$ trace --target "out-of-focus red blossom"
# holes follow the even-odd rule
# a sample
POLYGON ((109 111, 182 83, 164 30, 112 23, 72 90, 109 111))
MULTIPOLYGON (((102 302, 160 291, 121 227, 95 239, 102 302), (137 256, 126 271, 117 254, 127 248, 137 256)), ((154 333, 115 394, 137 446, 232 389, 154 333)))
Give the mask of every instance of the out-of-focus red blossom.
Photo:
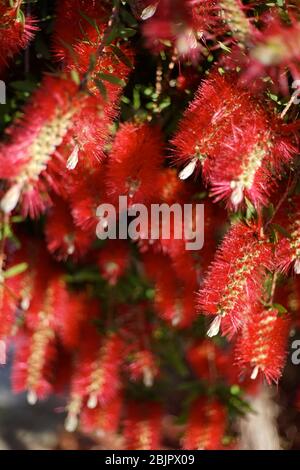
POLYGON ((71 213, 71 208, 67 202, 60 198, 55 198, 53 207, 49 211, 45 227, 45 232, 48 250, 59 260, 64 260, 70 257, 76 259, 84 255, 89 249, 93 240, 92 235, 75 225, 71 213))
POLYGON ((185 180, 201 167, 204 179, 211 188, 211 193, 217 201, 223 199, 227 200, 228 206, 233 209, 237 209, 246 197, 256 206, 266 205, 275 183, 274 178, 274 173, 279 174, 283 164, 290 162, 297 151, 296 139, 293 132, 289 132, 288 126, 283 125, 280 119, 271 112, 266 112, 261 103, 255 99, 250 93, 237 87, 229 78, 223 77, 218 72, 214 72, 200 87, 193 102, 186 111, 172 144, 175 148, 174 157, 178 163, 185 165, 178 177, 185 180))
POLYGON ((162 137, 159 129, 146 124, 139 125, 131 123, 122 124, 115 138, 108 160, 108 167, 106 175, 107 181, 107 191, 113 202, 117 203, 119 195, 128 196, 129 199, 128 204, 143 203, 148 202, 154 199, 156 194, 159 189, 158 182, 160 171, 160 166, 163 160, 163 149, 162 137))
POLYGON ((94 0, 60 0, 56 5, 56 17, 53 34, 54 42, 54 49, 58 58, 70 64, 74 62, 74 54, 70 53, 73 47, 83 40, 91 40, 94 36, 96 27, 100 28, 107 23, 109 15, 108 10, 108 0, 99 2, 94 0), (95 22, 95 26, 88 21, 88 18, 95 22))
MULTIPOLYGON (((0 177, 9 180, 10 184, 9 188, 1 200, 1 209, 8 213, 12 211, 21 199, 24 214, 34 217, 44 210, 50 203, 48 192, 50 188, 57 192, 64 191, 64 186, 60 185, 61 177, 65 175, 67 170, 74 170, 81 159, 92 164, 104 157, 104 146, 109 137, 109 127, 117 113, 116 104, 122 88, 119 84, 107 84, 107 100, 104 99, 93 80, 98 72, 113 73, 121 79, 125 79, 129 72, 129 67, 121 61, 111 52, 105 52, 96 62, 94 70, 87 83, 90 93, 81 90, 80 85, 76 84, 72 78, 70 71, 64 72, 58 77, 46 76, 43 80, 41 87, 35 92, 30 102, 25 108, 23 117, 7 129, 10 139, 0 147, 0 177)), ((88 69, 89 59, 96 49, 96 44, 89 44, 78 49, 79 70, 82 77, 88 69)))
POLYGON ((101 337, 96 331, 90 333, 94 336, 89 338, 88 344, 80 344, 80 348, 74 376, 72 389, 74 394, 88 399, 87 406, 92 409, 98 405, 96 404, 104 405, 114 398, 120 388, 120 381, 119 374, 122 358, 123 343, 118 335, 114 333, 105 337, 101 337))
POLYGON ((155 290, 155 304, 158 314, 172 325, 181 328, 191 325, 196 315, 196 311, 194 297, 196 286, 195 284, 185 283, 184 279, 179 279, 176 274, 170 263, 170 259, 166 256, 149 252, 143 255, 143 261, 146 274, 149 279, 154 282, 155 290))
POLYGON ((133 449, 138 450, 156 450, 161 448, 162 415, 161 407, 157 403, 144 401, 146 402, 140 403, 135 401, 127 403, 127 415, 124 421, 124 431, 125 445, 127 450, 133 449))
POLYGON ((128 368, 130 377, 133 381, 137 381, 142 380, 146 387, 151 387, 155 379, 159 372, 154 354, 149 350, 140 350, 135 353, 133 357, 130 361, 128 368))
POLYGON ((241 1, 223 0, 210 0, 206 1, 198 0, 161 0, 156 2, 137 2, 137 14, 142 20, 146 20, 143 30, 148 47, 155 51, 159 51, 165 48, 166 44, 171 43, 177 50, 180 55, 190 57, 195 60, 209 40, 215 40, 225 34, 225 42, 228 43, 246 44, 254 33, 251 18, 246 14, 250 7, 245 7, 241 1))
POLYGON ((286 231, 286 235, 282 235, 280 240, 276 247, 276 264, 279 269, 285 273, 287 273, 291 266, 293 266, 294 272, 299 275, 300 271, 300 200, 299 196, 295 196, 282 208, 277 216, 276 220, 286 231))
POLYGON ((95 236, 97 223, 97 208, 101 203, 108 202, 105 193, 105 168, 103 164, 98 168, 87 168, 83 162, 79 162, 77 167, 71 174, 66 184, 65 192, 67 198, 70 203, 72 214, 75 224, 87 232, 92 236, 95 236))
POLYGON ((247 226, 242 223, 236 223, 229 231, 225 237, 218 251, 198 296, 198 308, 201 313, 215 317, 207 335, 212 336, 217 335, 221 326, 222 333, 231 336, 243 325, 247 323, 252 314, 251 309, 260 298, 262 293, 262 285, 266 275, 266 269, 273 268, 273 257, 270 243, 261 235, 258 226, 247 226))
POLYGON ((100 252, 98 258, 97 263, 99 267, 102 277, 107 280, 110 285, 115 285, 119 279, 126 271, 130 264, 130 249, 129 244, 124 241, 120 240, 109 240, 100 252))
POLYGON ((198 400, 192 404, 185 434, 183 438, 183 448, 187 450, 217 450, 223 448, 222 441, 226 427, 226 413, 224 407, 218 402, 203 398, 198 400))
POLYGON ((15 0, 15 2, 11 2, 8 0, 2 0, 0 7, 1 26, 0 33, 0 73, 2 73, 8 62, 12 57, 22 49, 26 47, 32 38, 37 28, 35 25, 35 21, 29 16, 24 15, 21 9, 22 0, 15 0))
POLYGON ((20 340, 14 360, 13 377, 13 388, 16 392, 27 391, 29 403, 34 404, 38 398, 43 398, 49 394, 52 390, 53 374, 53 366, 56 355, 56 349, 55 345, 56 339, 55 325, 56 327, 55 316, 59 306, 60 290, 65 288, 61 283, 60 277, 60 273, 54 273, 47 279, 46 286, 43 278, 41 283, 38 278, 34 284, 33 298, 26 313, 25 324, 19 334, 20 340))
POLYGON ((214 382, 217 377, 226 377, 228 374, 230 368, 232 368, 232 356, 229 351, 224 350, 209 340, 201 340, 203 341, 198 341, 188 348, 186 355, 187 359, 193 370, 200 379, 214 382))
POLYGON ((99 317, 100 313, 99 308, 99 303, 95 300, 89 299, 85 292, 81 292, 77 293, 68 291, 63 279, 61 279, 62 287, 61 289, 57 291, 57 304, 55 313, 56 329, 63 345, 68 350, 74 350, 79 346, 82 339, 81 330, 82 326, 87 322, 91 321, 99 317))
POLYGON ((243 328, 236 345, 236 362, 244 373, 251 373, 251 378, 255 379, 260 373, 264 376, 269 384, 273 381, 277 383, 282 373, 287 353, 287 344, 290 325, 290 320, 289 316, 282 317, 276 309, 264 310, 258 309, 253 313, 250 320, 243 328))
POLYGON ((52 391, 53 370, 56 354, 56 350, 53 332, 52 328, 47 325, 47 319, 41 319, 41 322, 35 331, 23 330, 16 338, 17 349, 14 358, 12 373, 12 388, 17 393, 27 391, 27 399, 30 404, 35 404, 38 399, 42 399, 48 396, 52 391))
POLYGON ((121 393, 118 393, 110 402, 103 406, 97 405, 97 407, 93 409, 90 409, 86 407, 83 408, 80 418, 81 429, 87 433, 96 433, 99 437, 107 433, 113 433, 117 432, 119 427, 121 416, 122 409, 123 405, 123 398, 121 393))
POLYGON ((252 46, 247 56, 240 51, 236 51, 233 58, 233 64, 238 61, 243 71, 240 80, 250 87, 259 88, 265 87, 267 83, 271 84, 275 90, 279 90, 285 94, 289 93, 288 75, 285 71, 288 69, 294 81, 300 79, 300 69, 299 65, 300 53, 300 27, 299 23, 294 17, 291 10, 289 21, 285 23, 278 15, 276 11, 270 11, 261 18, 263 25, 260 31, 256 31, 252 38, 252 46), (267 77, 270 80, 266 81, 267 77))

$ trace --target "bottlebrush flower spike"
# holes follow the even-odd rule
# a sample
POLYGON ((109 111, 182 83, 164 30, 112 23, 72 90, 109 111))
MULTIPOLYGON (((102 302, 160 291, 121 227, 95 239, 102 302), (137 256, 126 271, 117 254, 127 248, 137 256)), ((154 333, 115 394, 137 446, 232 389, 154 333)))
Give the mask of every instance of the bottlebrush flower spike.
POLYGON ((288 75, 285 71, 288 69, 293 79, 297 81, 300 77, 300 69, 299 65, 300 53, 300 24, 291 14, 290 19, 290 25, 283 23, 276 12, 272 12, 265 15, 262 19, 264 25, 260 33, 255 35, 254 40, 254 44, 250 51, 250 59, 248 65, 243 74, 243 76, 248 83, 258 78, 262 83, 265 78, 269 76, 274 84, 278 88, 285 94, 289 93, 288 75))
POLYGON ((119 195, 128 196, 130 205, 137 203, 144 203, 153 200, 158 189, 158 181, 160 166, 162 162, 162 141, 160 131, 156 128, 152 127, 147 124, 138 125, 130 123, 126 123, 121 126, 117 134, 109 156, 107 174, 107 189, 109 197, 117 203, 119 195))
POLYGON ((109 284, 113 286, 117 283, 119 278, 124 274, 130 263, 130 249, 128 243, 121 240, 109 240, 104 247, 100 252, 98 258, 98 264, 102 277, 107 280, 109 284))
POLYGON ((273 257, 270 244, 261 236, 257 227, 253 226, 249 227, 242 223, 238 223, 229 230, 222 243, 211 266, 198 297, 198 309, 202 314, 215 316, 208 333, 209 336, 215 336, 221 328, 223 334, 233 335, 240 327, 248 322, 254 304, 260 298, 263 281, 265 277, 266 269, 272 269, 273 257))
POLYGON ((83 408, 80 418, 81 428, 86 433, 95 433, 98 437, 102 437, 108 433, 116 433, 118 430, 121 418, 121 414, 123 405, 123 398, 121 394, 119 394, 114 398, 107 404, 103 406, 98 405, 95 409, 90 409, 86 407, 83 408))
POLYGON ((253 312, 250 321, 245 325, 237 341, 236 350, 236 362, 242 372, 251 374, 251 378, 254 379, 260 374, 264 376, 269 384, 273 381, 277 383, 281 375, 284 365, 287 352, 287 343, 290 326, 290 322, 289 317, 281 317, 276 309, 266 309, 253 312))
POLYGON ((220 145, 218 155, 208 178, 211 189, 211 195, 215 197, 215 201, 226 199, 229 207, 236 210, 244 201, 246 197, 257 207, 267 204, 276 184, 275 175, 280 175, 284 164, 290 162, 297 152, 294 136, 285 134, 285 129, 278 117, 265 114, 263 110, 257 106, 251 113, 251 123, 247 118, 237 126, 233 127, 231 132, 220 145))
POLYGON ((93 36, 97 27, 101 29, 107 23, 109 18, 108 1, 106 0, 100 2, 85 0, 60 0, 56 2, 56 18, 54 26, 54 49, 57 57, 62 60, 70 64, 74 62, 74 56, 71 52, 79 42, 90 40, 93 36))
POLYGON ((226 350, 213 343, 211 340, 206 339, 204 340, 198 341, 191 345, 187 350, 186 357, 191 367, 197 376, 202 380, 207 380, 211 382, 214 382, 216 375, 223 378, 228 376, 231 369, 232 371, 232 356, 231 351, 226 350))
POLYGON ((32 18, 24 15, 21 9, 22 0, 16 0, 12 2, 5 0, 1 0, 0 9, 1 24, 0 35, 0 74, 7 64, 8 60, 12 58, 17 53, 22 49, 26 47, 29 42, 32 38, 34 33, 37 29, 32 18))
MULTIPOLYGON (((34 405, 39 398, 43 398, 49 394, 52 390, 53 370, 54 360, 56 355, 55 340, 56 336, 55 329, 55 314, 57 310, 57 299, 61 298, 59 291, 63 287, 60 282, 60 274, 58 273, 49 278, 45 291, 35 292, 28 311, 26 313, 25 325, 20 334, 21 338, 21 344, 17 351, 14 362, 13 379, 13 388, 16 392, 27 391, 28 402, 34 405)), ((37 283, 34 288, 38 288, 37 283)))
POLYGON ((253 28, 250 20, 246 14, 246 8, 240 0, 219 0, 220 14, 232 34, 234 39, 239 43, 244 44, 250 40, 253 28))
POLYGON ((99 404, 102 406, 106 404, 115 397, 120 387, 120 382, 119 373, 122 360, 122 342, 117 334, 112 334, 102 339, 96 331, 88 345, 82 345, 76 365, 76 370, 73 379, 73 385, 72 389, 75 396, 79 396, 83 398, 87 397, 87 407, 93 409, 99 404))
POLYGON ((276 247, 276 264, 279 269, 285 273, 287 273, 289 269, 293 264, 294 273, 299 274, 300 272, 300 207, 299 205, 300 201, 299 197, 295 197, 289 201, 289 204, 282 209, 278 215, 278 222, 286 229, 288 236, 282 236, 276 247))
POLYGON ((155 378, 159 372, 156 362, 155 358, 152 352, 148 350, 140 350, 135 353, 130 363, 128 368, 130 377, 133 381, 137 381, 142 380, 146 387, 152 387, 155 378))
POLYGON ((12 374, 12 388, 17 393, 27 391, 27 397, 28 403, 32 405, 36 404, 37 400, 45 398, 51 393, 56 353, 54 337, 52 328, 48 324, 46 318, 41 316, 39 325, 35 332, 29 331, 21 331, 16 339, 17 343, 17 348, 14 358, 12 374))
POLYGON ((156 450, 160 448, 161 444, 162 416, 161 408, 158 404, 151 402, 137 403, 136 401, 128 403, 127 410, 127 416, 124 422, 124 433, 126 449, 131 450, 156 450))
POLYGON ((96 228, 98 220, 96 216, 97 209, 100 204, 107 201, 107 198, 105 194, 105 165, 95 168, 88 167, 81 161, 76 168, 70 175, 66 183, 65 190, 66 196, 70 204, 72 212, 72 216, 76 225, 81 228, 92 236, 94 236, 96 232, 96 228))
POLYGON ((74 258, 75 260, 87 253, 93 240, 93 239, 89 233, 74 225, 70 205, 62 199, 58 198, 54 198, 54 206, 49 211, 46 223, 45 232, 48 250, 59 260, 64 260, 70 257, 74 258))
POLYGON ((217 450, 222 448, 222 439, 224 435, 226 427, 226 414, 222 405, 215 400, 211 401, 207 399, 200 399, 192 404, 189 419, 188 417, 187 428, 183 440, 183 448, 187 450, 217 450))
POLYGON ((204 2, 200 0, 178 0, 174 1, 166 0, 161 0, 158 2, 153 2, 140 13, 141 19, 146 20, 143 30, 148 47, 155 51, 159 51, 165 47, 166 41, 170 42, 181 56, 188 56, 194 59, 198 56, 202 46, 206 41, 214 39, 219 34, 225 31, 222 19, 220 15, 220 7, 215 0, 211 0, 204 2))
POLYGON ((218 149, 220 144, 228 134, 232 134, 232 129, 234 125, 239 126, 247 114, 250 105, 250 96, 247 92, 237 89, 233 82, 220 75, 218 71, 214 71, 200 86, 194 99, 185 112, 179 126, 179 129, 172 141, 175 150, 173 157, 177 163, 183 166, 183 169, 179 175, 180 179, 186 179, 193 174, 198 172, 201 166, 205 176, 213 166, 214 160, 218 154, 218 149))
POLYGON ((155 288, 155 304, 157 311, 161 317, 175 327, 184 328, 189 326, 195 318, 196 314, 194 299, 194 295, 196 287, 194 283, 190 284, 188 280, 178 279, 168 257, 160 254, 155 254, 148 252, 143 255, 143 261, 146 274, 150 281, 154 282, 155 288))

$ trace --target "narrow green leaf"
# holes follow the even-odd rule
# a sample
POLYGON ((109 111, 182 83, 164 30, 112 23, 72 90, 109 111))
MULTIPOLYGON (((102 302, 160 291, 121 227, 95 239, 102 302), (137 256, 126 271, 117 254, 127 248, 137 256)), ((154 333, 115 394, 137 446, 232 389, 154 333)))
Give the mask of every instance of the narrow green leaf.
POLYGON ((120 61, 130 68, 133 68, 133 64, 132 63, 120 48, 116 46, 112 45, 111 48, 112 49, 114 53, 120 61))
POLYGON ((15 276, 19 274, 20 274, 28 269, 28 264, 26 263, 20 263, 10 268, 6 271, 3 274, 4 278, 7 279, 15 276))
POLYGON ((107 90, 105 86, 101 80, 95 79, 94 82, 98 89, 105 101, 107 101, 107 90))
POLYGON ((114 75, 103 73, 102 72, 97 74, 98 78, 99 78, 112 84, 121 86, 125 86, 125 81, 114 75))

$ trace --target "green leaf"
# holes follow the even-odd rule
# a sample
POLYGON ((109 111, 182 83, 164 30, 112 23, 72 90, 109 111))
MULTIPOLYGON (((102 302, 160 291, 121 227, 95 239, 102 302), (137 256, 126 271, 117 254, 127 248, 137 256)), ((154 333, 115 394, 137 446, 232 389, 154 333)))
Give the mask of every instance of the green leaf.
POLYGON ((91 18, 87 15, 81 10, 79 10, 80 15, 96 30, 99 35, 100 33, 98 26, 96 22, 93 18, 91 18))
POLYGON ((76 85, 79 85, 80 83, 80 77, 78 71, 74 69, 72 69, 71 72, 71 77, 73 81, 74 81, 76 85))
POLYGON ((283 227, 280 225, 276 223, 273 223, 272 226, 276 231, 280 233, 286 237, 290 239, 291 238, 291 234, 283 227))
POLYGON ((115 85, 121 86, 125 86, 125 81, 114 75, 103 73, 101 72, 96 75, 100 78, 98 79, 100 79, 108 82, 115 85))
POLYGON ((3 273, 4 278, 7 279, 15 276, 22 273, 28 269, 28 264, 26 263, 20 263, 10 268, 3 273))
POLYGON ((133 64, 132 63, 119 47, 112 45, 111 48, 113 52, 117 57, 120 61, 130 68, 133 68, 133 64))
POLYGON ((105 101, 107 101, 107 90, 104 84, 101 80, 95 79, 94 82, 98 89, 105 101))
POLYGON ((119 31, 117 27, 115 26, 110 29, 110 30, 105 36, 103 39, 105 45, 110 45, 119 35, 119 31))
POLYGON ((287 309, 282 305, 277 303, 273 303, 275 304, 272 304, 272 308, 276 309, 277 310, 279 314, 284 314, 288 313, 287 309))

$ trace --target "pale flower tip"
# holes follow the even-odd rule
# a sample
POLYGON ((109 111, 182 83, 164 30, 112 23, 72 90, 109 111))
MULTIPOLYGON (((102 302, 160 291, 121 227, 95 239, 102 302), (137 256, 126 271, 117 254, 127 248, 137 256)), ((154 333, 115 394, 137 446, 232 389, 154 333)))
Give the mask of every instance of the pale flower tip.
POLYGON ((8 214, 9 213, 14 210, 18 203, 20 198, 21 192, 21 187, 19 184, 15 184, 7 191, 1 200, 0 205, 0 206, 4 213, 8 214))
POLYGON ((207 335, 208 337, 212 337, 216 336, 219 332, 221 323, 221 317, 218 315, 212 322, 210 327, 208 331, 207 330, 207 335))
POLYGON ((65 423, 65 427, 66 431, 71 433, 75 431, 78 425, 78 419, 76 415, 72 414, 68 415, 66 420, 65 423))
POLYGON ((244 193, 243 186, 239 184, 237 184, 231 195, 231 201, 233 205, 233 206, 237 207, 243 200, 244 196, 244 193))
POLYGON ((254 380, 257 378, 259 371, 259 366, 255 366, 253 370, 251 375, 251 379, 254 380))
POLYGON ((78 155, 79 151, 79 147, 80 146, 76 145, 75 146, 67 161, 66 168, 69 170, 73 170, 75 169, 77 165, 79 160, 78 155))
POLYGON ((32 390, 29 390, 27 394, 27 400, 28 404, 33 405, 35 405, 37 403, 38 399, 36 392, 32 390))
POLYGON ((27 311, 29 309, 30 303, 30 298, 28 297, 26 297, 22 299, 21 302, 20 306, 23 311, 27 311))
POLYGON ((295 262, 294 267, 294 271, 296 274, 300 274, 300 259, 297 259, 295 262))
POLYGON ((159 2, 156 2, 146 7, 142 12, 140 16, 141 20, 145 21, 153 17, 156 12, 158 5, 159 2))
POLYGON ((1 340, 0 341, 0 363, 1 365, 5 365, 6 363, 6 345, 5 341, 1 340))
POLYGON ((90 396, 87 403, 87 408, 91 409, 95 409, 97 407, 98 401, 97 396, 95 395, 90 395, 90 396))
POLYGON ((195 157, 194 159, 190 161, 186 167, 179 173, 179 178, 182 180, 184 180, 188 178, 194 173, 197 163, 197 159, 195 157))
POLYGON ((149 367, 144 367, 143 374, 143 382, 145 386, 145 387, 150 388, 153 386, 153 375, 149 367))

